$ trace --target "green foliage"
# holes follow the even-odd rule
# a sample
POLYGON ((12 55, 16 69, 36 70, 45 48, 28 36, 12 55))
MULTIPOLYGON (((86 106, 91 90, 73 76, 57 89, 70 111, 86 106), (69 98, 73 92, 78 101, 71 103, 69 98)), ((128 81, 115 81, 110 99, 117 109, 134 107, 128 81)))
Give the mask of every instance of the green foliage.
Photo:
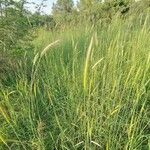
POLYGON ((25 36, 28 32, 29 28, 29 24, 28 19, 24 14, 26 12, 23 12, 22 7, 19 10, 19 5, 17 8, 17 3, 14 2, 12 3, 5 1, 5 6, 2 2, 1 5, 2 9, 3 8, 1 13, 0 22, 0 33, 1 35, 0 40, 1 50, 0 48, 1 52, 2 50, 6 51, 11 49, 16 46, 16 43, 25 36))
POLYGON ((56 3, 54 3, 52 8, 53 12, 52 10, 53 16, 57 26, 62 26, 66 23, 68 23, 68 24, 73 20, 75 16, 72 14, 75 14, 75 11, 73 7, 74 6, 73 4, 73 0, 57 0, 56 3))
POLYGON ((53 14, 57 13, 55 14, 60 13, 58 14, 63 13, 70 13, 72 11, 73 7, 73 0, 57 0, 56 3, 53 4, 53 14))
POLYGON ((79 10, 86 10, 90 9, 93 5, 100 3, 98 0, 81 0, 78 2, 78 6, 79 10))
POLYGON ((72 150, 85 149, 89 150, 102 149, 118 150, 127 149, 131 150, 136 149, 142 150, 149 149, 149 106, 150 84, 149 80, 150 72, 150 51, 149 13, 144 20, 144 25, 141 24, 140 15, 136 20, 132 19, 123 20, 119 18, 113 20, 112 23, 105 26, 98 25, 94 27, 87 24, 87 25, 69 28, 62 33, 62 30, 55 32, 48 32, 42 29, 38 31, 37 39, 34 40, 34 44, 37 48, 35 52, 35 56, 30 56, 32 60, 36 60, 32 65, 32 69, 27 73, 27 69, 29 65, 28 55, 23 59, 16 71, 14 76, 15 83, 6 86, 1 83, 0 94, 0 122, 1 126, 0 131, 0 149, 13 149, 17 150, 24 149, 37 149, 41 150, 52 149, 64 150, 67 149, 72 150), (49 44, 57 40, 61 40, 57 45, 49 44), (54 46, 49 49, 43 49, 48 45, 54 46))
POLYGON ((28 12, 25 10, 23 4, 24 6, 25 1, 16 2, 12 1, 0 1, 0 5, 1 9, 0 16, 0 82, 6 81, 4 82, 7 84, 12 84, 13 77, 11 77, 15 71, 17 66, 18 61, 22 59, 22 58, 25 54, 27 50, 31 50, 33 47, 30 42, 33 36, 29 37, 29 30, 31 29, 28 16, 27 17, 28 12))
POLYGON ((131 14, 129 15, 139 15, 144 13, 150 10, 150 1, 149 0, 145 0, 143 1, 139 1, 135 3, 132 3, 131 8, 131 14))
POLYGON ((26 1, 15 2, 10 0, 1 0, 0 6, 1 10, 0 23, 0 60, 0 149, 21 150, 28 150, 32 149, 41 150, 83 150, 95 150, 99 149, 114 150, 146 150, 150 149, 150 119, 150 101, 150 43, 150 24, 149 1, 144 1, 138 2, 118 0, 113 1, 108 0, 103 3, 97 0, 81 0, 78 5, 78 9, 72 6, 72 1, 63 1, 58 0, 55 5, 53 15, 43 15, 40 10, 42 6, 38 6, 38 12, 32 14, 25 9, 24 5, 26 1), (52 31, 45 30, 44 26, 52 31), (11 58, 15 56, 15 60, 11 58))
MULTIPOLYGON (((149 6, 149 2, 148 0, 135 2, 136 1, 124 0, 108 0, 104 2, 103 2, 99 0, 80 0, 77 5, 77 8, 71 9, 69 9, 73 11, 69 11, 65 10, 65 8, 63 4, 63 1, 57 1, 53 8, 53 15, 56 22, 56 24, 60 25, 71 24, 75 18, 77 22, 89 21, 88 22, 94 24, 98 22, 106 22, 110 23, 112 19, 118 16, 122 17, 123 19, 128 16, 129 16, 134 13, 134 14, 138 16, 139 15, 144 11, 147 12, 147 11, 150 7, 149 6), (59 6, 60 4, 60 8, 59 6)), ((65 5, 67 3, 66 1, 65 5)))
POLYGON ((41 15, 41 14, 37 12, 33 14, 29 17, 31 26, 35 28, 40 27, 44 27, 45 25, 46 29, 53 29, 55 26, 55 22, 52 16, 48 15, 41 15))

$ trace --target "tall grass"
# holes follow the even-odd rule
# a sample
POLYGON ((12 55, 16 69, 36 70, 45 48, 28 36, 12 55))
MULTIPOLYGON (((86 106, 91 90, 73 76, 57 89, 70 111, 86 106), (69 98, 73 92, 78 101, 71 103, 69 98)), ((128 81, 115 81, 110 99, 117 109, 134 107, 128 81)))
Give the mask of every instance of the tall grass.
POLYGON ((8 87, 1 85, 0 102, 0 149, 29 150, 29 149, 48 150, 54 149, 59 150, 79 150, 83 149, 88 150, 148 150, 150 147, 150 119, 149 121, 150 113, 150 59, 150 31, 149 24, 150 18, 146 17, 138 20, 129 19, 125 21, 118 19, 114 20, 110 25, 106 26, 101 25, 90 27, 91 26, 69 29, 65 32, 47 33, 42 30, 39 31, 39 37, 34 41, 35 47, 35 55, 32 59, 36 59, 30 68, 26 58, 20 65, 16 71, 15 81, 13 85, 8 87), (60 38, 61 42, 53 46, 49 52, 47 47, 46 51, 38 61, 35 56, 50 43, 54 42, 60 38), (34 75, 34 67, 37 68, 34 75))

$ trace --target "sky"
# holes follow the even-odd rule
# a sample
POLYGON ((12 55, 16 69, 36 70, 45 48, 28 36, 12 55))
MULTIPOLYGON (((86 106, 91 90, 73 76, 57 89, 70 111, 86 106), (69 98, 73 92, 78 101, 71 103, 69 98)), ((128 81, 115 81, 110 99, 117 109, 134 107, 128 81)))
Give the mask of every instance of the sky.
MULTIPOLYGON (((43 12, 47 14, 50 14, 52 10, 51 8, 52 8, 53 3, 54 3, 58 0, 46 0, 48 1, 44 4, 48 5, 44 8, 43 7, 43 12)), ((35 6, 33 5, 27 5, 28 9, 33 12, 35 11, 35 6)), ((40 4, 42 0, 29 0, 29 2, 33 2, 39 4, 40 4)), ((76 5, 77 0, 73 0, 76 5)))

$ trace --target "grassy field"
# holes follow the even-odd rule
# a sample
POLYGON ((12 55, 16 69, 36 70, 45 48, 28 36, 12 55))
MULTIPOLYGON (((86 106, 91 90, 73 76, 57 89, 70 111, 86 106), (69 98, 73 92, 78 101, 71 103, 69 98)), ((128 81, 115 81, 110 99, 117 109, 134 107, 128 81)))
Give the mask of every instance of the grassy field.
POLYGON ((139 17, 138 19, 130 18, 125 21, 120 19, 114 19, 111 24, 85 25, 75 27, 67 28, 61 31, 52 32, 41 29, 37 31, 37 38, 33 41, 34 47, 34 55, 30 52, 25 54, 23 59, 19 61, 17 66, 13 73, 9 73, 5 74, 6 80, 0 84, 0 150, 31 150, 118 150, 150 150, 150 29, 149 25, 150 21, 150 17, 139 17), (6 81, 9 80, 9 85, 6 81))

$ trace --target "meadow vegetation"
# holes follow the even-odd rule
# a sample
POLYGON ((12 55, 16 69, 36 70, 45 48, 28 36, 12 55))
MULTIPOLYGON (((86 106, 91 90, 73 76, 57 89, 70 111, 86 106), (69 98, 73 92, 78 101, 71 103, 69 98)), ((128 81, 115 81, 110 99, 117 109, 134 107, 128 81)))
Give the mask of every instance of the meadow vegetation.
MULTIPOLYGON (((61 150, 150 150, 150 37, 150 15, 148 1, 135 3, 130 1, 125 1, 123 8, 116 1, 110 1, 100 5, 92 4, 93 7, 97 6, 99 9, 92 9, 89 4, 78 3, 79 10, 68 8, 63 10, 65 18, 61 16, 64 20, 60 19, 60 8, 55 4, 53 15, 47 20, 48 16, 44 16, 37 13, 32 15, 26 12, 19 7, 21 17, 16 17, 16 24, 8 24, 13 15, 8 16, 2 15, 1 17, 2 23, 0 31, 3 35, 0 40, 0 107, 0 150, 61 150), (74 15, 77 20, 76 26, 73 18, 67 22, 66 18, 74 15), (97 18, 93 19, 92 14, 98 14, 98 10, 102 11, 97 18), (39 19, 35 18, 35 15, 39 18, 47 21, 39 24, 39 19), (127 10, 128 7, 132 10, 124 14, 123 10, 127 10), (109 10, 115 12, 110 18, 109 10), (82 16, 89 18, 82 21, 82 16), (11 36, 5 33, 11 31, 11 36), (32 18, 36 20, 29 20, 32 18)), ((9 7, 15 12, 14 8, 9 7)), ((72 3, 68 6, 72 7, 72 3)))

